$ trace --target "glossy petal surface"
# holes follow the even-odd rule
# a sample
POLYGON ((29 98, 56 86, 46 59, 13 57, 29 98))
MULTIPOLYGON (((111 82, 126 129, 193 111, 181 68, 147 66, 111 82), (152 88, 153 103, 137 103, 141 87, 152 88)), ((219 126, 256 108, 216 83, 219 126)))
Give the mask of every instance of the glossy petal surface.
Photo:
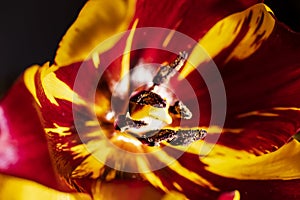
MULTIPOLYGON (((299 131, 300 97, 297 91, 300 85, 299 78, 299 57, 300 35, 291 31, 274 19, 268 7, 256 1, 235 1, 228 3, 217 1, 150 1, 138 1, 135 14, 131 23, 132 30, 126 34, 117 42, 113 40, 114 47, 101 49, 86 61, 81 62, 87 55, 87 50, 80 51, 75 45, 88 43, 90 37, 66 35, 67 46, 74 46, 74 53, 81 52, 73 59, 61 59, 67 61, 41 67, 33 67, 27 70, 24 77, 26 86, 32 95, 31 100, 35 99, 49 144, 50 154, 59 173, 63 177, 77 190, 91 193, 95 197, 102 194, 110 198, 115 187, 122 191, 115 197, 127 194, 131 191, 125 184, 129 183, 139 188, 138 192, 154 195, 157 199, 166 192, 165 198, 214 199, 226 199, 230 198, 255 199, 263 198, 268 199, 299 199, 300 167, 297 161, 300 156, 299 142, 290 138, 299 131), (114 90, 118 81, 125 80, 125 87, 117 93, 120 113, 126 102, 123 97, 134 91, 139 77, 133 75, 127 79, 125 74, 140 64, 171 62, 175 53, 165 52, 163 47, 171 47, 191 53, 187 63, 175 80, 171 80, 172 89, 177 91, 187 105, 196 101, 201 111, 201 120, 195 122, 207 129, 209 134, 205 140, 192 143, 189 148, 177 147, 164 143, 157 147, 149 147, 140 143, 134 136, 114 130, 114 119, 109 117, 114 90), (204 79, 194 68, 209 69, 211 64, 216 64, 224 82, 227 100, 227 112, 224 127, 208 127, 212 116, 210 94, 204 79), (201 57, 196 46, 176 42, 172 37, 173 32, 167 29, 165 34, 151 35, 151 40, 143 40, 148 36, 146 31, 143 37, 136 35, 138 28, 151 26, 177 30, 189 36, 207 51, 212 60, 201 57), (150 48, 138 50, 128 53, 132 48, 148 42, 162 46, 162 50, 150 48), (197 98, 193 98, 182 85, 182 80, 187 80, 195 92, 197 98), (140 173, 126 172, 118 170, 127 166, 139 169, 140 173), (78 88, 76 83, 81 73, 85 74, 78 88), (161 164, 165 166, 157 170, 151 170, 153 166, 161 164), (217 144, 211 144, 214 138, 219 136, 219 131, 221 134, 217 144), (136 157, 136 153, 143 153, 151 155, 136 157), (113 63, 108 62, 115 57, 113 63)), ((144 71, 145 79, 153 76, 152 69, 158 69, 154 66, 144 71)), ((79 16, 79 22, 85 17, 79 16)), ((217 89, 213 83, 210 87, 217 89)), ((69 50, 61 50, 64 54, 69 50)))

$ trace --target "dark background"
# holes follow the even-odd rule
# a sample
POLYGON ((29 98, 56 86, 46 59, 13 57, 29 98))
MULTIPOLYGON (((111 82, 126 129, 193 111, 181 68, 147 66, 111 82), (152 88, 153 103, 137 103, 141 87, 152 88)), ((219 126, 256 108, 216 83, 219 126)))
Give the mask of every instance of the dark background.
MULTIPOLYGON (((0 97, 20 74, 24 69, 33 64, 42 64, 49 60, 53 60, 59 42, 68 28, 76 18, 85 1, 81 0, 27 0, 25 1, 7 1, 1 3, 0 14, 0 81, 0 97)), ((300 31, 300 0, 266 0, 265 3, 271 7, 278 19, 284 22, 296 31, 300 31)))
POLYGON ((6 91, 13 82, 25 69, 33 64, 42 64, 48 61, 53 60, 58 44, 70 25, 71 25, 76 18, 80 10, 86 1, 84 0, 12 0, 1 2, 0 13, 0 93, 0 97, 6 91))

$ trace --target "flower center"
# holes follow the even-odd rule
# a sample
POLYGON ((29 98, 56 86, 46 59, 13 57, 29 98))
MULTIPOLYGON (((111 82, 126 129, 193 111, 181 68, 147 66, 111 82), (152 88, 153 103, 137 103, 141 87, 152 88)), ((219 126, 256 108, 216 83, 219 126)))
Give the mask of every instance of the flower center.
POLYGON ((192 118, 192 112, 180 100, 175 97, 171 90, 162 85, 168 83, 170 79, 184 64, 187 58, 187 52, 180 52, 176 59, 170 64, 161 66, 156 75, 154 76, 153 81, 150 85, 146 85, 136 89, 131 95, 129 101, 128 112, 125 114, 119 114, 115 121, 115 129, 122 132, 125 132, 136 137, 143 143, 150 146, 158 146, 161 142, 165 141, 175 145, 187 145, 196 140, 203 139, 206 135, 206 131, 198 128, 194 129, 168 128, 163 128, 172 124, 174 118, 184 119, 188 119, 192 118))

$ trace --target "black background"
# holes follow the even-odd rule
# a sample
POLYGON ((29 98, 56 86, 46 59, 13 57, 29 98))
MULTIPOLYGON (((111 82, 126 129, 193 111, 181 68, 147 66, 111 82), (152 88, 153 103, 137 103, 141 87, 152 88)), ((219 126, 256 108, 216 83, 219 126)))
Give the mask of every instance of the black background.
POLYGON ((34 64, 42 64, 53 59, 59 42, 69 27, 76 18, 85 1, 81 0, 15 0, 8 0, 3 4, 1 1, 0 14, 0 86, 0 96, 4 93, 18 76, 28 67, 34 64))
MULTIPOLYGON (((68 28, 76 18, 85 1, 81 0, 28 0, 24 1, 7 1, 1 3, 0 12, 0 65, 0 97, 21 73, 24 69, 33 64, 42 64, 49 60, 53 60, 59 42, 68 28)), ((300 31, 300 0, 268 0, 264 2, 270 6, 279 20, 284 22, 296 31, 300 31)))

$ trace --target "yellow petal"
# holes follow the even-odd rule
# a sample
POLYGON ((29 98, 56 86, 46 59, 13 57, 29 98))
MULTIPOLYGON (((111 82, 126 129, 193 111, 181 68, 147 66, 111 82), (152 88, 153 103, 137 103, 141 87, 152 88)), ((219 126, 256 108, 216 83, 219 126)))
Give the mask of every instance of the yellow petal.
MULTIPOLYGON (((74 23, 67 32, 60 43, 55 59, 55 61, 59 66, 63 66, 86 59, 94 48, 106 39, 116 34, 126 30, 133 16, 135 9, 135 0, 122 0, 124 1, 116 0, 90 0, 85 5, 74 23)), ((117 42, 118 38, 114 37, 106 46, 101 46, 96 50, 100 53, 109 49, 117 42)))
POLYGON ((24 179, 6 175, 0 174, 0 199, 24 200, 29 200, 27 199, 34 200, 46 199, 49 200, 64 200, 62 199, 74 200, 78 199, 85 200, 90 200, 91 198, 88 194, 78 193, 66 193, 58 191, 37 183, 36 182, 24 179))

